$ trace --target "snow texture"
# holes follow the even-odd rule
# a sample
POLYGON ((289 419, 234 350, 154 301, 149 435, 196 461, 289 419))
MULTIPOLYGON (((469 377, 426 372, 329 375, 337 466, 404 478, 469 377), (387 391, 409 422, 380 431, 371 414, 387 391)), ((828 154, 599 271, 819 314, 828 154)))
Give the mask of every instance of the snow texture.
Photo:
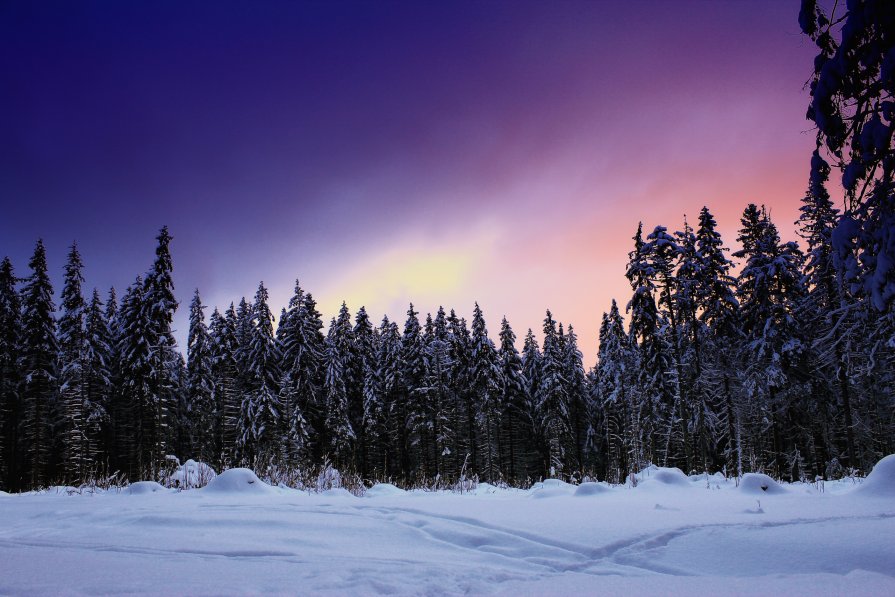
POLYGON ((226 470, 202 490, 177 491, 146 482, 129 486, 147 491, 43 492, 4 496, 0 529, 0 595, 113 594, 235 595, 254 594, 372 595, 583 595, 606 594, 655 595, 895 595, 895 502, 890 499, 865 499, 865 495, 889 497, 895 475, 895 456, 881 461, 861 487, 858 480, 789 485, 756 508, 756 495, 743 493, 744 485, 762 483, 761 475, 737 484, 710 475, 680 484, 679 470, 653 468, 636 487, 586 483, 576 487, 551 478, 526 490, 480 485, 471 492, 403 491, 386 483, 369 488, 363 500, 338 489, 318 493, 266 486, 248 469, 226 470), (529 499, 540 494, 552 499, 529 499))
POLYGON ((859 494, 865 496, 887 498, 895 498, 895 454, 882 458, 874 467, 862 485, 856 489, 859 494))
POLYGON ((160 492, 164 492, 168 491, 164 486, 154 481, 141 481, 130 484, 126 489, 126 493, 130 495, 143 495, 160 492))
POLYGON ((253 471, 245 468, 234 468, 226 471, 215 477, 202 491, 207 494, 234 494, 255 495, 276 494, 276 489, 260 480, 253 471))
POLYGON ((395 496, 405 494, 405 490, 399 488, 392 484, 384 483, 380 483, 372 486, 364 493, 365 497, 372 497, 395 496))
POLYGON ((779 494, 786 493, 786 489, 779 485, 776 481, 766 474, 754 473, 746 473, 740 481, 740 491, 744 493, 756 495, 779 494))

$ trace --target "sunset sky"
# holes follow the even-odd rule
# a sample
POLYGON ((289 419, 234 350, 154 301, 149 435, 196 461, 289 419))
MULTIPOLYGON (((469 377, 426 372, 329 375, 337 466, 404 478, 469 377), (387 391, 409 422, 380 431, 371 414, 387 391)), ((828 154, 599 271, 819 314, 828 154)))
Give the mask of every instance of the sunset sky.
POLYGON ((560 321, 574 323, 589 367, 596 357, 598 322, 614 296, 623 307, 631 293, 623 272, 637 222, 679 229, 686 214, 693 223, 703 204, 713 210, 728 246, 734 245, 739 215, 747 202, 765 203, 784 236, 791 239, 815 141, 805 114, 814 47, 797 28, 798 2, 426 2, 30 2, 13 0, 0 5, 0 256, 9 255, 22 276, 37 237, 44 238, 58 293, 67 246, 76 239, 84 257, 87 286, 124 288, 151 265, 158 228, 167 223, 173 236, 178 339, 185 342, 189 297, 197 286, 207 304, 223 306, 254 293, 260 279, 269 287, 275 314, 287 303, 296 277, 316 297, 327 321, 345 299, 353 312, 363 304, 377 322, 385 313, 403 323, 409 300, 424 314, 443 304, 468 317, 477 299, 495 338, 504 314, 521 338, 529 326, 539 331, 547 307, 560 321))

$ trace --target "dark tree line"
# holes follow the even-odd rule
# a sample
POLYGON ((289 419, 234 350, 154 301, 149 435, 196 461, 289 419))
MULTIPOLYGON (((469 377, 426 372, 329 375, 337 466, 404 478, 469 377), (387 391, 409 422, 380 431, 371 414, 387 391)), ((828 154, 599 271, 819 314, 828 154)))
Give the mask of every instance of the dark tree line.
POLYGON ((695 471, 763 471, 788 479, 841 475, 852 469, 864 470, 893 449, 895 377, 892 317, 842 283, 832 242, 839 217, 823 184, 829 169, 815 163, 798 224, 806 249, 781 239, 765 208, 750 204, 742 214, 736 275, 711 213, 703 207, 696 228, 637 230, 626 273, 633 289, 625 319, 614 301, 602 320, 597 364, 586 372, 574 328, 557 322, 548 310, 541 328, 541 345, 529 329, 518 352, 516 335, 505 317, 495 340, 489 334, 483 312, 476 304, 471 322, 443 309, 422 318, 411 304, 402 327, 386 318, 376 327, 363 307, 352 316, 345 304, 325 327, 312 296, 298 285, 276 324, 263 283, 253 298, 206 315, 198 290, 192 298, 186 361, 174 344, 170 326, 175 308, 168 231, 161 229, 154 266, 118 299, 112 290, 104 302, 96 290, 85 300, 81 259, 75 244, 68 254, 59 308, 54 304, 43 244, 38 241, 27 278, 17 279, 7 258, 0 265, 0 352, 4 488, 18 490, 120 471, 130 479, 158 478, 170 455, 197 458, 221 468, 243 465, 259 470, 307 469, 326 461, 370 479, 451 484, 462 476, 519 483, 547 475, 620 481, 650 462, 695 471))

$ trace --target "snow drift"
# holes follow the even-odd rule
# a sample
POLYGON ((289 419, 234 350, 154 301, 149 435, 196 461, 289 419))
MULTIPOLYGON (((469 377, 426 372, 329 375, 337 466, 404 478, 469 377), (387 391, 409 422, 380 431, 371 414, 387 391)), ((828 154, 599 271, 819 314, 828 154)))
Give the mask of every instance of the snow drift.
POLYGON ((747 473, 742 478, 740 482, 739 489, 741 492, 755 495, 770 494, 779 494, 786 493, 786 490, 768 475, 759 473, 747 473))
POLYGON ((529 491, 532 497, 537 498, 549 498, 570 495, 575 491, 575 486, 558 479, 549 478, 537 483, 533 484, 529 491))
POLYGON ((368 497, 372 497, 393 496, 405 494, 405 490, 399 488, 392 484, 386 483, 378 483, 367 489, 363 496, 368 497))
POLYGON ((862 495, 874 497, 895 497, 895 454, 882 458, 873 468, 871 472, 861 486, 854 491, 862 495))
POLYGON ((143 495, 147 494, 168 491, 165 487, 154 481, 140 481, 131 484, 126 488, 126 492, 131 495, 143 495))
POLYGON ((218 475, 212 467, 205 463, 189 459, 182 465, 178 467, 176 471, 172 473, 169 479, 173 486, 183 488, 198 488, 206 485, 218 475))
POLYGON ((257 495, 276 494, 276 490, 259 479, 253 471, 245 468, 234 468, 226 471, 217 476, 201 491, 211 494, 253 494, 257 495))
POLYGON ((611 489, 606 485, 596 482, 584 482, 579 485, 573 494, 578 497, 584 497, 598 495, 611 491, 611 489))

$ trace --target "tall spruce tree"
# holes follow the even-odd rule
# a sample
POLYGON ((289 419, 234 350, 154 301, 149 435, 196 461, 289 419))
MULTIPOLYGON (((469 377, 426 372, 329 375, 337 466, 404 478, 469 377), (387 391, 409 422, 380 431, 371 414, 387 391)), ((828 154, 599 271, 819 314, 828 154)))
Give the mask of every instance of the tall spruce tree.
POLYGON ((141 410, 143 432, 139 449, 141 463, 146 472, 156 478, 162 469, 167 451, 170 432, 169 414, 176 401, 177 380, 175 376, 177 365, 176 343, 173 336, 171 326, 177 306, 172 276, 173 267, 169 245, 171 240, 167 227, 163 227, 157 238, 156 259, 145 280, 142 299, 142 314, 147 354, 144 403, 141 410))
POLYGON ((39 239, 29 263, 31 274, 26 280, 22 292, 22 350, 20 354, 19 368, 24 378, 21 393, 22 413, 22 436, 25 461, 22 471, 31 488, 43 487, 55 477, 53 424, 57 405, 59 375, 58 358, 58 345, 55 333, 53 291, 47 270, 46 253, 43 241, 39 239))
POLYGON ((103 304, 98 291, 94 288, 86 316, 86 332, 84 362, 84 386, 85 390, 84 413, 85 431, 87 439, 87 454, 96 469, 109 472, 109 454, 113 448, 108 441, 110 434, 110 417, 109 413, 113 386, 113 380, 111 370, 111 348, 112 338, 103 304))
POLYGON ((499 445, 499 418, 502 405, 502 387, 501 370, 496 349, 488 334, 483 314, 477 302, 474 308, 472 324, 471 380, 473 389, 476 426, 480 432, 477 452, 479 457, 476 468, 489 481, 494 481, 500 476, 499 445))
POLYGON ((563 352, 555 321, 548 309, 543 325, 544 341, 539 374, 539 384, 537 396, 537 411, 542 429, 543 444, 543 472, 551 476, 564 474, 567 462, 565 448, 568 444, 568 435, 570 431, 568 400, 568 383, 563 365, 563 352))
POLYGON ((501 391, 501 459, 506 477, 512 482, 516 482, 527 477, 535 471, 528 471, 529 452, 532 441, 531 421, 527 396, 527 383, 523 371, 523 362, 515 345, 516 336, 505 316, 501 321, 500 344, 498 352, 498 359, 501 372, 500 378, 502 386, 501 391))
POLYGON ((68 482, 73 483, 84 480, 91 465, 86 428, 85 401, 86 305, 82 292, 83 277, 82 272, 83 265, 76 244, 72 244, 67 258, 62 293, 62 314, 58 324, 58 338, 60 351, 61 375, 60 395, 61 399, 61 438, 63 449, 63 461, 64 476, 68 482))
POLYGON ((190 313, 187 352, 187 401, 190 407, 189 433, 190 453, 205 462, 212 462, 215 457, 215 445, 213 432, 217 415, 214 396, 213 359, 213 345, 205 321, 204 309, 198 289, 196 289, 190 306, 190 313))
POLYGON ((20 298, 16 290, 16 279, 11 261, 5 257, 0 264, 0 489, 8 491, 17 491, 22 485, 19 476, 21 451, 19 434, 21 420, 23 415, 19 392, 21 382, 19 369, 22 328, 22 315, 20 305, 20 298))
MULTIPOLYGON (((327 454, 336 467, 350 466, 356 436, 349 417, 348 390, 346 384, 346 372, 350 365, 349 349, 352 331, 349 320, 340 316, 340 320, 332 319, 324 346, 324 359, 325 375, 324 379, 325 419, 325 443, 327 447, 327 454)), ((347 314, 347 308, 342 310, 347 314)))
POLYGON ((253 315, 249 341, 245 357, 247 369, 247 386, 240 411, 239 440, 244 460, 254 466, 260 466, 270 462, 280 448, 280 439, 277 425, 281 409, 278 401, 281 353, 273 331, 274 318, 268 304, 268 292, 262 281, 259 285, 251 311, 253 315))

